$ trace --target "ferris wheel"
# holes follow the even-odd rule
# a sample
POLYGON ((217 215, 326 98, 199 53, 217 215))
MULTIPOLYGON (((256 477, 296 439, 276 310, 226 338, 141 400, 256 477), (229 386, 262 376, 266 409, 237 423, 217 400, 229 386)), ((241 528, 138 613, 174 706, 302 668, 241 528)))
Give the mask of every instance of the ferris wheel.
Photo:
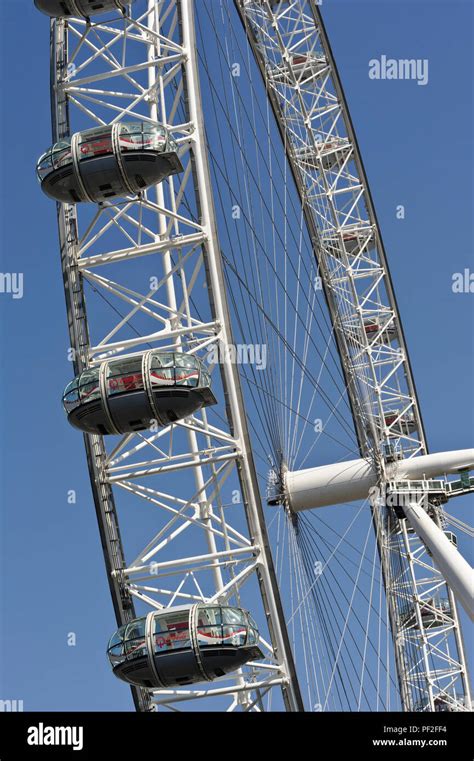
POLYGON ((40 188, 56 202, 73 371, 64 384, 63 404, 69 423, 83 434, 108 582, 117 620, 106 650, 114 675, 131 687, 136 710, 363 710, 468 711, 472 705, 459 607, 473 617, 472 570, 457 549, 453 527, 472 536, 469 527, 443 509, 450 499, 474 492, 474 450, 429 454, 413 377, 381 235, 349 112, 316 0, 53 0, 34 0, 37 8, 51 17, 52 144, 37 161, 40 188))

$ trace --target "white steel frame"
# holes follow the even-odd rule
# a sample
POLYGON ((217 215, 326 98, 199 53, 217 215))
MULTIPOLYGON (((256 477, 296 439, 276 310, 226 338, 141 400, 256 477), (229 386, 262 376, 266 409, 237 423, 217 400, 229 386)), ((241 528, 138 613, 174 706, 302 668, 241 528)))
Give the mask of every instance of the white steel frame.
MULTIPOLYGON (((202 354, 211 344, 233 344, 214 214, 197 69, 192 0, 149 0, 146 12, 105 21, 77 19, 52 21, 52 95, 54 140, 82 128, 136 118, 164 121, 178 142, 185 172, 136 198, 100 205, 91 218, 80 205, 58 204, 61 255, 75 373, 111 356, 132 356, 148 346, 189 350, 202 354), (121 300, 128 310, 101 339, 91 344, 87 317, 83 285, 85 281, 103 294, 121 300), (155 288, 138 290, 123 279, 121 266, 148 257, 160 262, 161 275, 155 288), (210 313, 203 320, 193 309, 193 290, 205 270, 210 313), (122 331, 137 314, 158 323, 157 330, 123 339, 122 331), (112 229, 124 239, 120 248, 106 243, 112 229), (193 185, 194 210, 184 205, 193 185), (130 49, 141 49, 139 58, 129 58, 130 49)), ((124 436, 110 452, 100 436, 84 436, 108 577, 118 625, 134 617, 134 599, 156 609, 183 602, 239 600, 241 587, 256 573, 270 635, 261 643, 268 657, 227 681, 225 686, 153 691, 133 689, 136 708, 144 711, 160 705, 175 709, 178 702, 229 694, 229 709, 262 710, 262 696, 275 686, 281 687, 287 710, 303 710, 266 534, 238 375, 231 362, 220 367, 227 414, 222 427, 211 424, 205 411, 158 431, 124 436), (119 490, 161 510, 157 532, 132 562, 125 561, 114 496, 119 490), (236 528, 224 508, 223 487, 238 476, 248 528, 236 528), (190 469, 194 472, 194 493, 176 494, 158 490, 152 478, 190 469), (160 561, 160 553, 197 528, 203 545, 193 555, 160 561)), ((426 452, 423 428, 403 334, 373 205, 338 76, 315 0, 234 0, 262 73, 284 142, 315 249, 336 334, 362 456, 374 460, 382 488, 389 477, 382 451, 403 419, 414 420, 413 430, 402 430, 397 437, 398 454, 406 458, 426 452), (369 341, 364 329, 365 318, 379 320, 384 329, 369 341), (347 234, 360 240, 356 256, 350 256, 347 234), (384 418, 396 409, 398 415, 388 424, 384 418), (330 152, 338 153, 337 163, 331 165, 330 152)), ((469 689, 459 621, 452 593, 452 616, 437 638, 423 628, 420 610, 426 590, 444 586, 423 549, 384 505, 374 505, 373 517, 384 574, 403 707, 433 710, 440 700, 458 711, 469 707, 469 689), (414 602, 420 626, 416 630, 404 624, 399 611, 408 598, 414 602), (401 575, 393 572, 394 558, 401 566, 401 575), (412 656, 416 647, 423 656, 412 656)))
MULTIPOLYGON (((374 463, 382 495, 395 464, 387 465, 384 455, 386 445, 396 443, 396 458, 410 458, 427 452, 420 410, 380 231, 344 95, 316 0, 234 0, 262 76, 281 133, 314 247, 337 340, 362 457, 374 463), (369 340, 363 324, 366 319, 376 319, 384 328, 369 340), (355 234, 360 244, 351 256, 350 241, 355 234), (330 154, 338 154, 337 162, 331 163, 330 154), (413 421, 413 425, 404 426, 402 421, 413 421)), ((410 551, 399 522, 385 505, 377 501, 372 511, 386 589, 401 699, 404 710, 413 710, 421 705, 431 711, 443 703, 451 710, 469 710, 470 704, 468 677, 459 619, 454 599, 425 553, 421 575, 417 556, 424 551, 417 537, 417 554, 410 551), (439 638, 424 629, 419 609, 426 588, 442 586, 452 602, 452 613, 439 638), (418 610, 419 627, 416 631, 404 624, 400 612, 408 596, 418 610), (394 563, 402 567, 403 584, 393 571, 394 563), (446 683, 452 690, 447 696, 446 683)))
MULTIPOLYGON (((74 354, 74 372, 96 365, 105 357, 131 356, 149 346, 201 353, 213 343, 224 349, 232 340, 211 192, 197 67, 192 0, 149 0, 147 9, 140 16, 132 5, 131 16, 88 20, 77 18, 51 21, 53 139, 57 140, 82 128, 130 119, 159 120, 169 128, 179 145, 184 172, 137 197, 103 204, 90 217, 90 206, 58 204, 58 219, 70 338, 74 354), (123 300, 128 312, 93 346, 88 331, 102 327, 87 319, 83 288, 85 280, 103 294, 123 300), (141 292, 122 280, 120 265, 153 256, 163 272, 155 288, 141 292), (205 270, 211 317, 203 321, 193 311, 193 289, 205 270), (121 331, 137 313, 155 321, 156 330, 130 339, 121 338, 121 331), (112 229, 124 238, 122 248, 107 247, 107 235, 112 229), (195 215, 184 204, 185 197, 193 188, 195 215), (178 113, 184 109, 187 118, 180 122, 178 113), (101 266, 107 267, 107 277, 100 274, 101 266), (143 84, 142 73, 147 71, 147 86, 143 84)), ((205 697, 228 696, 228 710, 263 710, 262 697, 276 686, 282 690, 286 710, 303 710, 264 524, 237 371, 230 361, 220 367, 226 414, 221 427, 210 424, 205 410, 185 420, 156 431, 124 435, 110 452, 102 436, 84 436, 101 538, 117 621, 119 626, 135 617, 134 600, 156 609, 194 601, 223 602, 240 599, 241 590, 250 577, 257 575, 269 635, 260 642, 266 658, 225 679, 225 685, 154 691, 132 688, 137 710, 153 710, 160 705, 177 711, 176 703, 205 697), (156 532, 131 563, 126 561, 120 535, 115 499, 118 489, 159 509, 156 532), (168 493, 157 489, 152 477, 192 469, 196 488, 190 493, 168 493), (245 511, 246 531, 235 527, 229 510, 225 510, 223 490, 229 478, 239 481, 243 503, 232 507, 235 512, 245 511), (195 555, 160 561, 160 553, 199 528, 195 555)))

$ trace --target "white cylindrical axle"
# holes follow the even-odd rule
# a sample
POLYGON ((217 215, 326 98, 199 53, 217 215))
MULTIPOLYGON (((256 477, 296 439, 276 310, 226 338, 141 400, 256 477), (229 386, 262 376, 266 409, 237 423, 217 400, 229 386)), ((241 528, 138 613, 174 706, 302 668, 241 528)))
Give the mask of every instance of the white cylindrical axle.
POLYGON ((474 571, 442 531, 421 506, 415 503, 409 503, 402 508, 408 521, 416 533, 422 540, 432 555, 434 562, 457 598, 471 618, 474 619, 474 571))
MULTIPOLYGON (((295 511, 316 508, 364 499, 368 498, 370 488, 375 486, 377 482, 376 474, 371 462, 361 459, 286 473, 284 488, 291 509, 295 511)), ((387 467, 390 480, 432 478, 445 474, 458 472, 464 469, 474 469, 474 449, 462 450, 430 454, 396 462, 387 467)))
POLYGON ((285 492, 292 510, 297 511, 344 503, 367 498, 370 487, 375 486, 377 481, 375 471, 371 463, 361 459, 292 472, 288 470, 285 475, 285 492))

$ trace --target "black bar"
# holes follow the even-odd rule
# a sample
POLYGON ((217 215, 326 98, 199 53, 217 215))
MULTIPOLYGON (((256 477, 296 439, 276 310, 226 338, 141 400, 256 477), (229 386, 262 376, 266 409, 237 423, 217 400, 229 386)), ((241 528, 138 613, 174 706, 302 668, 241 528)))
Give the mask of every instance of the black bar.
POLYGON ((193 758, 215 756, 217 743, 222 749, 223 738, 227 735, 228 745, 223 757, 256 759, 264 752, 264 759, 271 758, 272 744, 279 751, 274 758, 303 759, 328 759, 377 757, 430 759, 447 758, 459 761, 472 761, 472 715, 468 713, 315 713, 235 714, 172 712, 161 711, 156 713, 0 713, 0 761, 20 761, 24 758, 50 758, 130 759, 144 755, 148 758, 175 759, 184 757, 183 751, 190 749, 193 758))

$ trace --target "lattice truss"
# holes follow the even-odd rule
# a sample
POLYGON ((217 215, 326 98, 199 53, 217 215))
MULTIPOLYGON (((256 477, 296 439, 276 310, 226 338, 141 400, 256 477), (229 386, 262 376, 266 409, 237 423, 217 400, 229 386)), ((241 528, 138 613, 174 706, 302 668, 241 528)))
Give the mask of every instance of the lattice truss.
POLYGON ((284 140, 305 205, 315 233, 319 264, 333 312, 335 326, 349 383, 360 401, 358 431, 363 450, 380 449, 387 444, 405 457, 418 454, 423 448, 423 430, 412 385, 400 323, 385 262, 383 246, 359 158, 327 44, 315 19, 312 3, 307 0, 240 0, 240 5, 262 62, 268 92, 284 126, 284 140))
MULTIPOLYGON (((150 348, 190 352, 204 358, 215 346, 225 349, 232 340, 221 277, 210 190, 207 185, 201 105, 190 61, 193 38, 183 39, 183 11, 192 7, 190 0, 166 0, 132 5, 133 17, 114 16, 96 23, 78 19, 53 23, 55 139, 86 128, 130 120, 164 122, 177 142, 184 171, 136 197, 102 203, 59 206, 61 248, 75 373, 111 357, 132 357, 150 348)), ((209 687, 157 691, 151 696, 138 690, 141 709, 157 704, 175 710, 180 702, 209 696, 228 709, 261 710, 273 701, 274 686, 282 687, 286 708, 299 709, 298 692, 263 522, 236 369, 225 362, 212 370, 213 392, 219 403, 176 424, 109 440, 90 435, 85 441, 118 623, 127 622, 139 612, 198 601, 219 602, 251 607, 260 627, 264 658, 209 687), (127 535, 128 545, 123 548, 120 534, 127 535), (119 529, 115 495, 121 516, 119 529)), ((363 454, 383 464, 380 454, 408 457, 424 452, 423 431, 401 329, 373 208, 327 42, 311 0, 236 0, 257 55, 304 206, 305 218, 314 242, 363 454)), ((463 706, 454 696, 465 666, 454 602, 421 547, 408 551, 415 537, 402 538, 400 525, 385 508, 373 513, 386 584, 403 706, 434 709, 436 700, 463 706), (427 625, 424 613, 435 593, 452 601, 442 633, 427 625), (407 605, 413 606, 419 627, 407 616, 407 605)))
MULTIPOLYGON (((405 559, 405 563, 396 564, 392 562, 388 584, 395 590, 398 606, 398 636, 405 659, 401 689, 411 710, 420 711, 446 710, 470 711, 469 693, 466 686, 466 668, 463 644, 459 637, 458 611, 453 593, 447 588, 442 575, 432 564, 431 559, 424 544, 406 522, 389 519, 390 531, 387 537, 387 543, 392 559, 398 555, 405 559), (420 680, 420 673, 426 674, 426 683, 420 680), (416 578, 416 595, 412 594, 416 578)), ((432 504, 424 494, 417 503, 428 511, 437 524, 446 526, 438 505, 432 504)))
MULTIPOLYGON (((336 333, 362 454, 377 461, 384 491, 383 472, 396 473, 398 460, 425 453, 424 433, 400 321, 386 263, 384 249, 359 153, 329 45, 314 0, 235 0, 262 73, 300 193, 336 333)), ((400 523, 380 501, 374 504, 373 517, 384 573, 402 702, 405 710, 440 710, 440 704, 462 710, 468 704, 467 673, 459 622, 453 596, 434 567, 421 542, 410 535, 410 544, 417 543, 417 552, 411 552, 400 540, 400 523), (431 589, 452 603, 443 613, 446 623, 439 632, 427 626, 420 612, 431 589), (407 604, 412 605, 417 617, 417 627, 406 618, 407 604)))
MULTIPOLYGON (((210 204, 200 193, 195 170, 203 155, 196 123, 191 119, 185 71, 188 54, 182 43, 178 1, 150 2, 147 11, 91 23, 77 18, 53 23, 56 69, 57 138, 82 129, 127 120, 159 121, 167 126, 178 144, 184 171, 136 197, 94 205, 61 205, 59 215, 66 286, 70 301, 69 320, 77 370, 100 363, 105 357, 131 357, 151 347, 189 352, 205 358, 211 347, 230 342, 215 275, 209 274, 208 252, 212 230, 202 222, 202 204, 210 204), (87 300, 87 322, 81 290, 87 300)), ((134 617, 133 602, 142 610, 203 601, 245 605, 245 600, 266 598, 265 610, 253 611, 259 623, 264 659, 220 680, 212 688, 157 690, 151 702, 165 706, 205 696, 227 696, 227 709, 262 710, 264 696, 274 686, 288 685, 288 675, 260 531, 253 507, 258 496, 249 484, 251 464, 235 415, 237 399, 230 368, 212 370, 213 391, 219 403, 178 423, 113 439, 112 447, 99 436, 88 437, 107 540, 121 623, 134 617), (121 525, 143 534, 123 559, 113 494, 120 495, 121 525)))

